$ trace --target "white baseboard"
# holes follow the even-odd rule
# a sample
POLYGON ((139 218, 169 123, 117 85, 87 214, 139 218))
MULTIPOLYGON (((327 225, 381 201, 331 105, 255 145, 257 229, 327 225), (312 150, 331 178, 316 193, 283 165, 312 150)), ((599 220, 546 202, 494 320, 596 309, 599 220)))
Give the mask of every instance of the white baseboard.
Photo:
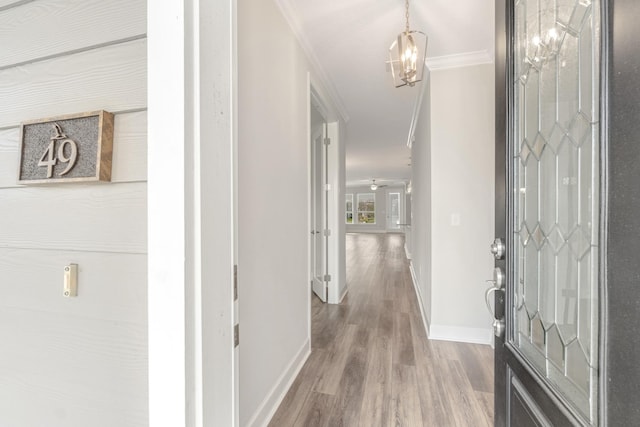
POLYGON ((415 291, 418 297, 418 301, 424 326, 427 333, 428 338, 432 340, 439 340, 460 342, 492 345, 493 341, 493 333, 491 329, 483 328, 473 328, 431 324, 428 319, 423 305, 423 300, 413 265, 413 263, 410 263, 411 276, 415 291))
POLYGON ((269 423, 301 369, 311 353, 310 342, 307 338, 304 344, 291 361, 283 373, 278 379, 276 383, 246 425, 250 427, 266 427, 269 423))
POLYGON ((410 269, 412 281, 418 300, 421 315, 427 336, 429 335, 429 321, 426 314, 423 304, 423 300, 415 272, 412 261, 410 264, 410 269))
POLYGON ((430 327, 428 335, 429 339, 470 343, 491 345, 493 334, 491 328, 473 328, 453 326, 432 324, 430 327))
POLYGON ((341 304, 348 291, 348 286, 345 286, 345 287, 341 295, 337 299, 332 297, 333 296, 329 297, 327 302, 330 304, 341 304))
POLYGON ((409 261, 410 260, 412 259, 411 254, 406 243, 405 244, 404 246, 406 257, 409 261))
POLYGON ((345 286, 344 290, 341 296, 339 301, 338 302, 339 304, 342 303, 348 292, 348 286, 345 286))
POLYGON ((386 230, 374 229, 370 229, 364 228, 362 229, 358 229, 350 230, 346 231, 346 233, 357 234, 386 234, 387 232, 386 230))

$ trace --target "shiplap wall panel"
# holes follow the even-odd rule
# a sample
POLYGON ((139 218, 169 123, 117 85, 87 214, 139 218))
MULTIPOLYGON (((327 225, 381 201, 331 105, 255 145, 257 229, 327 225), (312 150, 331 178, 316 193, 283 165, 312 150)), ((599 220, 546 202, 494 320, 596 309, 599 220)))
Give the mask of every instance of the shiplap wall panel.
MULTIPOLYGON (((139 182, 146 181, 147 173, 147 129, 146 111, 115 115, 112 175, 111 182, 139 182)), ((0 188, 11 188, 18 187, 17 180, 19 161, 19 148, 20 128, 0 129, 0 188)))
POLYGON ((0 248, 0 271, 5 278, 21 278, 18 280, 0 280, 0 311, 7 307, 22 308, 43 312, 119 322, 145 324, 147 320, 147 297, 145 284, 147 280, 146 255, 93 252, 32 250, 0 248), (78 298, 63 298, 63 272, 64 266, 71 263, 78 264, 78 298))
POLYGON ((16 188, 3 190, 0 199, 0 247, 109 252, 138 253, 146 253, 146 207, 146 183, 133 183, 129 184, 69 184, 65 185, 16 188))
POLYGON ((148 427, 147 263, 146 108, 146 2, 142 0, 53 0, 15 1, 0 0, 0 274, 0 415, 0 427, 37 426, 148 427), (116 113, 112 184, 62 184, 42 186, 17 186, 19 123, 30 120, 101 109, 116 113), (79 265, 78 297, 62 297, 63 267, 71 262, 79 265))
POLYGON ((134 182, 147 180, 147 113, 144 111, 135 113, 123 114, 118 114, 115 116, 114 131, 114 140, 112 174, 112 182, 134 182))
POLYGON ((26 2, 23 0, 0 0, 0 9, 4 8, 8 9, 11 7, 17 7, 26 2))
POLYGON ((7 69, 0 71, 0 128, 16 126, 25 121, 61 115, 102 109, 116 113, 125 110, 146 108, 146 40, 142 39, 133 41, 7 69))
POLYGON ((0 68, 10 65, 21 63, 44 57, 48 57, 113 41, 144 35, 146 31, 146 0, 39 0, 24 6, 13 7, 0 14, 0 44, 3 50, 0 60, 0 68))
POLYGON ((146 325, 90 318, 24 309, 2 307, 0 311, 0 339, 2 346, 0 361, 0 426, 43 426, 140 427, 148 425, 147 408, 148 404, 147 343, 146 325))

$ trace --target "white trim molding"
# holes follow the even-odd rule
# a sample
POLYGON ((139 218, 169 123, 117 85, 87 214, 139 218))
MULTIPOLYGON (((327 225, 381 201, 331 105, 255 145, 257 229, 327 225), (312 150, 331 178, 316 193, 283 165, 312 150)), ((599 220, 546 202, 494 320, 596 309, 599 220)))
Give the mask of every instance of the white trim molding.
MULTIPOLYGON (((328 92, 328 96, 342 119, 345 123, 349 121, 349 115, 347 110, 341 97, 322 66, 304 32, 304 30, 296 15, 295 8, 290 0, 275 0, 276 5, 278 6, 283 16, 289 25, 292 31, 306 55, 319 81, 318 83, 328 92)), ((324 118, 331 119, 329 116, 324 118)))
POLYGON ((428 58, 426 60, 426 65, 430 71, 447 69, 463 67, 482 64, 489 64, 495 61, 488 51, 484 50, 482 51, 478 51, 459 54, 428 58))
POLYGON ((481 328, 473 328, 444 325, 440 325, 432 324, 428 333, 428 338, 431 340, 437 340, 461 342, 479 344, 491 345, 492 339, 492 333, 491 329, 481 328))
POLYGON ((429 321, 426 315, 426 312, 424 308, 422 295, 419 287, 417 277, 413 266, 413 262, 410 262, 409 266, 412 280, 418 301, 422 319, 425 330, 428 337, 430 328, 429 321))
POLYGON ((283 373, 276 382, 247 424, 248 427, 266 427, 269 423, 307 360, 311 353, 310 341, 307 339, 301 348, 296 354, 283 373))
POLYGON ((492 345, 493 341, 493 334, 491 329, 483 328, 473 328, 444 325, 430 324, 423 305, 423 300, 418 283, 412 261, 410 262, 410 269, 412 280, 417 297, 423 322, 427 335, 430 340, 438 340, 492 345))
POLYGON ((237 425, 237 351, 234 347, 233 259, 234 249, 234 171, 233 160, 234 138, 234 75, 235 1, 188 0, 160 2, 147 0, 148 122, 148 162, 148 303, 149 426, 169 426, 237 425))

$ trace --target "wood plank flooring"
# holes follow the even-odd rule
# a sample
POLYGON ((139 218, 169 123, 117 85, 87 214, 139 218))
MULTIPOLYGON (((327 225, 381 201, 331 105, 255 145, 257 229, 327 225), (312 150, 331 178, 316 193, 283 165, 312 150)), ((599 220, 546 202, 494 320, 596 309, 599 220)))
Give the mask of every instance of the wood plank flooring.
POLYGON ((417 427, 424 426, 493 426, 493 351, 487 346, 427 340, 404 251, 404 237, 397 234, 347 234, 347 281, 350 291, 340 305, 323 304, 314 295, 312 303, 312 353, 270 423, 270 427, 309 426, 417 427))

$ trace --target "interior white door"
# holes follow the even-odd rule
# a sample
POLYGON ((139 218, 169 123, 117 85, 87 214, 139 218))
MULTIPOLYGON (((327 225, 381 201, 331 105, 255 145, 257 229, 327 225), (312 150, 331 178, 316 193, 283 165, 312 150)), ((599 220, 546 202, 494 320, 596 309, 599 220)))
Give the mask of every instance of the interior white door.
POLYGON ((327 242, 324 231, 326 228, 326 193, 325 189, 326 173, 326 165, 324 145, 324 140, 326 127, 323 123, 318 130, 312 134, 311 143, 311 225, 311 282, 313 291, 323 302, 327 302, 327 283, 326 279, 327 263, 327 242))

